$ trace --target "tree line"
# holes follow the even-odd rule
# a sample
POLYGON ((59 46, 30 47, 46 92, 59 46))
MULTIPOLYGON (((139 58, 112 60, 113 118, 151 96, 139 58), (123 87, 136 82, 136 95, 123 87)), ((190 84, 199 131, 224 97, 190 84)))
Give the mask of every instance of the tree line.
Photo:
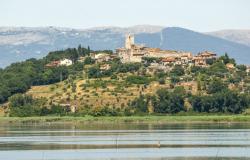
POLYGON ((137 113, 149 113, 149 108, 152 107, 153 111, 152 113, 167 114, 175 114, 181 112, 193 111, 200 113, 204 112, 207 113, 228 113, 239 114, 245 111, 249 107, 250 103, 250 94, 243 94, 236 91, 224 90, 213 94, 205 95, 193 95, 186 92, 182 87, 178 87, 171 91, 167 89, 160 89, 155 93, 157 94, 152 96, 148 95, 142 95, 137 98, 128 104, 129 106, 129 112, 136 114, 137 113))
POLYGON ((23 62, 14 63, 4 69, 0 69, 0 104, 6 102, 10 96, 19 93, 23 93, 27 91, 31 86, 42 85, 46 85, 55 83, 65 79, 71 74, 75 74, 79 71, 82 71, 84 64, 77 62, 77 59, 81 56, 85 56, 89 55, 91 51, 89 47, 88 48, 84 48, 79 45, 78 49, 74 48, 69 48, 65 50, 59 51, 50 52, 47 56, 41 59, 29 59, 23 62), (63 58, 67 58, 71 59, 74 63, 73 65, 68 67, 64 66, 52 67, 46 67, 45 65, 51 61, 63 59, 63 58))

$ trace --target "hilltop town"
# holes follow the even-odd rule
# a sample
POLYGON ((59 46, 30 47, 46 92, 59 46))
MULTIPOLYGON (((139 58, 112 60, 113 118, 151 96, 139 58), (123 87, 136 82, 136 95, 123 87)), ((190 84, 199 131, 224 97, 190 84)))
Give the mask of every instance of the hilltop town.
POLYGON ((163 67, 166 66, 170 64, 177 65, 181 65, 190 66, 192 65, 205 67, 208 66, 208 61, 211 61, 216 59, 216 54, 209 52, 206 51, 198 54, 197 56, 193 56, 192 53, 188 52, 183 52, 168 50, 162 50, 158 48, 152 48, 146 47, 142 45, 136 45, 134 42, 134 36, 129 34, 126 38, 125 42, 125 46, 126 47, 117 49, 116 52, 119 57, 123 63, 140 62, 141 62, 146 58, 152 58, 159 59, 159 67, 165 68, 163 67))
MULTIPOLYGON (((94 60, 97 63, 104 63, 100 67, 101 70, 108 70, 112 67, 108 64, 106 64, 103 62, 109 62, 114 60, 118 58, 123 63, 147 63, 147 61, 151 61, 147 65, 147 72, 153 72, 159 70, 166 72, 170 71, 174 66, 179 65, 185 67, 190 67, 194 66, 199 67, 209 67, 218 57, 216 54, 208 51, 201 52, 196 55, 194 55, 190 52, 177 51, 171 50, 162 50, 159 48, 152 48, 146 47, 142 45, 138 45, 134 43, 134 36, 129 34, 126 37, 124 47, 116 49, 116 52, 111 54, 103 52, 94 53, 90 53, 90 58, 94 60)), ((62 60, 52 61, 45 66, 49 67, 68 66, 73 65, 73 61, 69 59, 60 59, 62 60)), ((231 63, 227 63, 226 66, 229 69, 234 69, 235 64, 231 63)), ((84 62, 86 57, 78 57, 78 62, 84 62)), ((245 71, 249 72, 250 68, 248 65, 245 71)))
MULTIPOLYGON (((216 54, 211 52, 207 51, 202 52, 195 56, 190 52, 184 52, 169 50, 162 50, 158 48, 152 48, 146 47, 142 45, 138 45, 134 43, 134 35, 127 34, 125 41, 125 46, 122 48, 118 48, 114 54, 100 53, 94 54, 96 53, 90 53, 90 57, 98 63, 111 61, 116 58, 119 58, 122 63, 143 63, 148 59, 152 59, 154 63, 150 63, 149 69, 150 68, 168 70, 168 66, 171 65, 194 66, 204 67, 208 67, 211 61, 216 60, 217 56, 216 54)), ((73 64, 72 60, 68 59, 63 59, 59 61, 53 61, 46 65, 48 67, 55 67, 61 65, 69 66, 73 64)), ((86 57, 79 57, 78 61, 83 62, 86 57)), ((105 68, 108 69, 109 67, 105 68)))
POLYGON ((237 65, 235 61, 226 54, 222 56, 218 56, 214 53, 206 51, 195 54, 189 52, 169 50, 162 50, 158 48, 151 48, 141 45, 135 44, 135 37, 130 34, 126 36, 124 47, 116 49, 115 52, 107 50, 101 51, 93 51, 89 48, 78 47, 60 51, 51 52, 45 57, 39 60, 31 59, 20 63, 14 64, 2 72, 0 79, 2 79, 4 84, 0 89, 1 96, 0 101, 3 105, 4 111, 6 115, 15 116, 41 115, 56 114, 68 115, 72 114, 77 115, 110 115, 153 114, 157 113, 168 114, 193 111, 198 112, 206 112, 239 113, 246 112, 250 101, 249 95, 250 91, 250 67, 243 65, 237 65), (22 104, 21 109, 21 113, 17 106, 13 107, 15 101, 26 98, 30 99, 29 105, 22 104), (4 77, 11 75, 12 71, 16 75, 21 75, 4 82, 4 77), (236 101, 230 102, 232 96, 239 97, 236 101), (34 112, 25 114, 24 110, 34 110, 34 112), (36 106, 36 108, 26 108, 31 105, 36 106), (15 89, 10 85, 16 84, 15 89))

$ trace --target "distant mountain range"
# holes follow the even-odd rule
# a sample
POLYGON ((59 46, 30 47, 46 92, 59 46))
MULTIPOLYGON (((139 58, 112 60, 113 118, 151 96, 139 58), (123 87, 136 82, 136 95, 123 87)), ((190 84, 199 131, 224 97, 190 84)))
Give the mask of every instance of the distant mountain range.
POLYGON ((250 29, 248 30, 224 30, 213 32, 208 32, 207 34, 221 38, 235 42, 249 46, 250 46, 250 29))
POLYGON ((85 47, 90 46, 90 48, 94 50, 115 49, 123 46, 125 34, 130 33, 134 33, 136 37, 135 38, 136 43, 141 43, 151 47, 157 47, 163 49, 179 50, 184 51, 189 51, 195 54, 205 50, 212 51, 220 55, 224 54, 226 52, 237 60, 238 63, 250 64, 250 44, 250 30, 229 30, 206 33, 200 33, 182 28, 172 27, 167 28, 160 26, 141 25, 127 28, 111 27, 103 27, 87 29, 83 30, 79 29, 75 29, 51 27, 34 28, 24 27, 0 27, 0 67, 5 67, 11 63, 24 60, 30 58, 39 58, 45 56, 50 51, 59 50, 71 47, 76 47, 80 44, 85 47))

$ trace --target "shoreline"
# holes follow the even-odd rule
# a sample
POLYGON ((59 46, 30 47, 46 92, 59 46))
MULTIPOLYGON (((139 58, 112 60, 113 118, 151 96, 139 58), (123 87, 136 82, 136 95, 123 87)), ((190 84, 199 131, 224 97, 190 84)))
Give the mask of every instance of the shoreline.
POLYGON ((250 115, 210 115, 184 116, 173 115, 169 116, 130 116, 107 117, 94 117, 90 116, 80 117, 66 116, 62 117, 56 116, 34 117, 0 117, 0 124, 3 123, 145 123, 166 124, 181 123, 185 124, 198 123, 250 123, 250 115))

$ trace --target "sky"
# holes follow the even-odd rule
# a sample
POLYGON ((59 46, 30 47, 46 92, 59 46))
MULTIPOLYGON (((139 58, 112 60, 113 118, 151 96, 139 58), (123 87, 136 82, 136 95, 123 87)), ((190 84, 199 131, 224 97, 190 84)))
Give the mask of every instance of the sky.
POLYGON ((168 27, 181 27, 203 32, 227 29, 250 29, 250 0, 0 0, 0 26, 13 26, 36 27, 54 26, 61 27, 65 27, 83 29, 92 27, 113 26, 125 27, 137 25, 158 25, 168 27))

